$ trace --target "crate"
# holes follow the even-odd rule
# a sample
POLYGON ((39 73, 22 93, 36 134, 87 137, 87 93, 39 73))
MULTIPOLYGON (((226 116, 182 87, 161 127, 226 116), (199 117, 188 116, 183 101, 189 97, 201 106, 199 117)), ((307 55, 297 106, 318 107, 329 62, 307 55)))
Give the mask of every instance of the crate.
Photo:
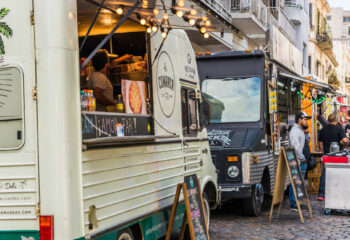
POLYGON ((320 182, 320 178, 322 174, 323 168, 324 167, 321 160, 321 156, 314 156, 316 159, 317 163, 316 167, 312 170, 308 172, 307 176, 308 180, 308 193, 311 194, 317 194, 318 192, 320 182))

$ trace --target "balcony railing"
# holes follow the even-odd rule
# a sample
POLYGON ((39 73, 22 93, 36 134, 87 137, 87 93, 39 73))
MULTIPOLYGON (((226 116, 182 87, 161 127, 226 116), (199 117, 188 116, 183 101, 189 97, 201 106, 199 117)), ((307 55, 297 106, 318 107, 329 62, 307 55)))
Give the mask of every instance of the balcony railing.
POLYGON ((275 18, 271 18, 271 22, 275 23, 278 27, 279 25, 280 30, 285 33, 285 34, 289 39, 291 41, 294 43, 296 42, 296 28, 292 21, 291 21, 283 10, 279 7, 271 7, 270 10, 271 13, 274 17, 275 18))
POLYGON ((262 0, 232 0, 231 4, 231 8, 233 12, 238 11, 242 13, 246 13, 249 12, 253 13, 260 22, 265 26, 267 26, 267 16, 268 18, 267 11, 267 7, 262 0))
POLYGON ((303 2, 302 4, 300 0, 285 0, 284 3, 284 7, 295 7, 301 9, 303 8, 303 2))
POLYGON ((333 45, 332 40, 330 36, 327 32, 323 32, 321 33, 317 33, 316 36, 316 41, 320 44, 322 48, 327 49, 332 49, 333 47, 333 45))

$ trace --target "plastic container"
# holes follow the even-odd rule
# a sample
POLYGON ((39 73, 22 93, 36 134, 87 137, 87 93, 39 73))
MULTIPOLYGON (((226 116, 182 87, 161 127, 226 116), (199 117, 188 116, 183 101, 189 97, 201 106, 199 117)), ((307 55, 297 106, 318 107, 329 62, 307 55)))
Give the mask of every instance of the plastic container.
POLYGON ((339 152, 339 144, 336 142, 331 142, 330 149, 330 153, 339 152))
POLYGON ((116 136, 121 137, 125 136, 124 135, 124 129, 122 124, 121 123, 117 123, 116 125, 115 123, 116 132, 116 136))

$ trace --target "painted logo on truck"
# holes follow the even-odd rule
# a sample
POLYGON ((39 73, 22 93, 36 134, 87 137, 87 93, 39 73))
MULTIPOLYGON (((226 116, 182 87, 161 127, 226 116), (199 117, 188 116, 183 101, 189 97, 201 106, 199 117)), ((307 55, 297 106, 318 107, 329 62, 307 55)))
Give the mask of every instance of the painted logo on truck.
POLYGON ((162 52, 159 57, 157 68, 157 73, 156 77, 157 81, 157 85, 158 97, 161 109, 164 115, 169 118, 173 114, 175 103, 175 96, 176 92, 175 85, 175 79, 173 65, 171 61, 170 57, 167 52, 162 52))
MULTIPOLYGON (((4 22, 0 21, 0 55, 3 54, 5 54, 5 48, 4 43, 2 37, 3 36, 4 36, 8 38, 12 37, 13 33, 12 29, 8 26, 6 22, 4 22)), ((4 18, 9 12, 10 10, 5 8, 1 8, 0 11, 0 20, 4 18)))

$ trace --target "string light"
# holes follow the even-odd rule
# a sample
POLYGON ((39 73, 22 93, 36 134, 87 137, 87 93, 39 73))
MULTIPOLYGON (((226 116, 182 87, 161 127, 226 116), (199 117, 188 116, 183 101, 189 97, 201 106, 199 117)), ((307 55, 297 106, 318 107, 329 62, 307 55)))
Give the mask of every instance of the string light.
POLYGON ((212 25, 211 24, 211 23, 208 19, 206 22, 205 20, 205 25, 208 26, 212 25))
POLYGON ((164 13, 163 18, 164 20, 168 20, 169 17, 167 13, 164 13))
POLYGON ((205 16, 203 16, 202 19, 203 21, 207 21, 209 19, 205 16))
POLYGON ((158 31, 158 27, 154 25, 153 27, 152 25, 152 30, 153 32, 157 32, 158 31))
POLYGON ((184 6, 184 2, 185 1, 181 0, 178 2, 178 6, 183 7, 184 6))
POLYGON ((159 9, 155 8, 154 9, 153 11, 154 15, 158 15, 159 13, 159 9))
POLYGON ((206 34, 206 28, 205 27, 201 27, 200 30, 200 32, 204 34, 205 32, 206 34))
POLYGON ((118 15, 122 15, 124 11, 123 7, 121 4, 116 11, 118 15))
POLYGON ((146 24, 146 20, 142 18, 140 21, 140 23, 141 25, 145 25, 146 24))
POLYGON ((164 38, 166 38, 167 34, 164 30, 163 26, 162 28, 161 26, 161 36, 164 38))
POLYGON ((177 16, 181 18, 182 16, 183 18, 184 13, 182 12, 184 11, 178 10, 176 13, 177 16))
POLYGON ((206 31, 203 35, 205 39, 208 39, 209 37, 209 35, 206 31))
POLYGON ((197 14, 197 10, 195 9, 191 9, 190 12, 191 15, 196 15, 197 14))
POLYGON ((193 19, 189 19, 189 24, 193 26, 194 24, 195 26, 196 21, 193 19))
POLYGON ((152 28, 151 27, 147 27, 146 31, 148 32, 146 33, 151 33, 152 32, 152 28))

